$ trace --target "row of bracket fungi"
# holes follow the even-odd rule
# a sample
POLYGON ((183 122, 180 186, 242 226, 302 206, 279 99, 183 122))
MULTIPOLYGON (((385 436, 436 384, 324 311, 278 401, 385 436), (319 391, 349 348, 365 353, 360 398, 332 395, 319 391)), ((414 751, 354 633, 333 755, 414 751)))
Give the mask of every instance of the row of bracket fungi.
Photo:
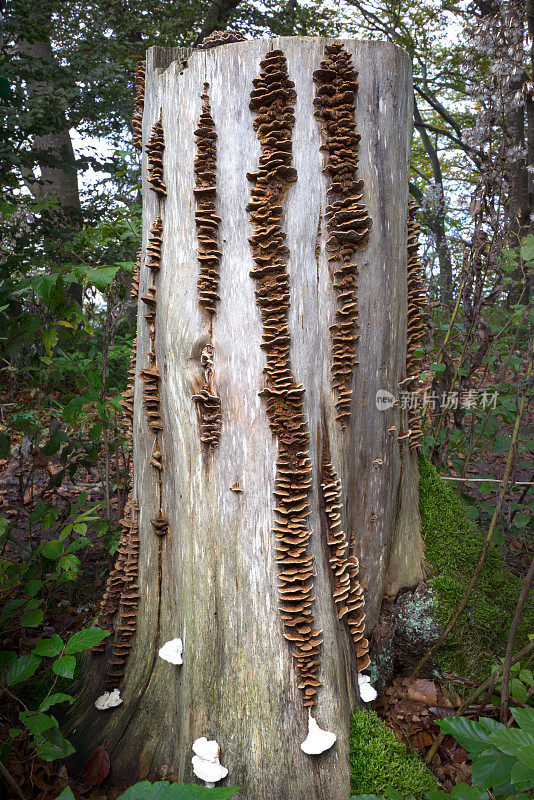
MULTIPOLYGON (((408 204, 407 273, 407 285, 408 303, 406 379, 413 388, 421 371, 421 357, 415 354, 422 346, 425 329, 425 311, 427 303, 427 288, 424 284, 423 267, 419 257, 419 225, 416 218, 417 206, 413 201, 408 204)), ((409 449, 412 451, 420 448, 422 441, 421 413, 418 407, 411 407, 415 404, 411 403, 408 411, 409 449)))
MULTIPOLYGON (((195 219, 197 234, 197 249, 199 265, 198 296, 200 306, 208 316, 210 325, 210 339, 212 332, 212 318, 215 313, 218 299, 220 250, 218 240, 218 230, 220 218, 215 212, 216 192, 216 145, 217 135, 209 101, 209 84, 205 83, 201 99, 203 104, 197 129, 195 131, 197 150, 194 162, 195 185, 193 190, 196 204, 195 219)), ((213 365, 214 348, 210 341, 201 353, 201 364, 204 374, 204 383, 199 393, 192 397, 198 408, 201 434, 201 440, 210 447, 216 447, 219 440, 221 424, 221 400, 214 388, 213 365)))
POLYGON ((315 71, 313 77, 317 87, 314 103, 316 107, 315 115, 321 122, 323 141, 321 148, 326 154, 326 163, 323 171, 330 179, 327 194, 330 202, 325 211, 327 230, 326 248, 329 262, 334 266, 334 287, 337 291, 339 306, 335 316, 335 323, 331 326, 333 387, 336 395, 337 418, 344 428, 351 412, 351 387, 356 357, 358 318, 357 280, 358 267, 354 259, 355 251, 365 248, 372 223, 362 199, 363 181, 355 178, 358 165, 358 150, 360 135, 356 130, 355 115, 355 99, 358 88, 357 73, 353 68, 351 56, 339 42, 325 47, 326 58, 321 62, 321 68, 315 71))
POLYGON ((272 50, 262 60, 260 78, 253 80, 250 107, 256 113, 253 125, 261 145, 258 171, 246 175, 252 183, 251 200, 247 206, 255 232, 249 239, 255 264, 251 276, 257 280, 256 300, 260 310, 263 328, 262 347, 266 352, 265 387, 260 393, 265 399, 270 427, 278 439, 278 454, 275 485, 277 503, 274 529, 278 572, 279 606, 284 624, 284 636, 292 643, 304 705, 310 708, 316 705, 317 690, 321 685, 318 676, 322 638, 312 613, 314 564, 308 549, 311 532, 308 528, 309 501, 308 496, 311 485, 311 464, 308 445, 309 437, 303 402, 304 388, 295 381, 290 362, 290 336, 288 324, 289 294, 289 277, 286 265, 289 252, 280 222, 285 194, 298 175, 292 165, 292 130, 295 119, 293 113, 296 96, 293 82, 289 80, 286 60, 281 50, 272 50))
MULTIPOLYGON (((121 683, 136 627, 139 593, 138 582, 139 530, 139 505, 133 498, 133 418, 137 344, 134 340, 127 386, 121 401, 131 453, 129 481, 130 491, 121 522, 123 529, 114 566, 108 579, 96 623, 109 633, 113 633, 115 616, 119 612, 111 655, 107 663, 105 689, 116 692, 121 683)), ((159 388, 159 378, 155 350, 156 296, 157 289, 155 280, 160 268, 163 223, 159 213, 150 233, 146 256, 147 262, 146 267, 151 271, 151 282, 146 293, 140 298, 146 307, 145 319, 147 323, 150 346, 148 355, 149 367, 140 370, 139 375, 144 383, 143 394, 143 404, 149 427, 156 435, 150 464, 158 470, 159 508, 158 516, 151 523, 156 534, 163 535, 167 532, 167 521, 162 512, 162 484, 161 473, 163 461, 158 438, 162 429, 159 388)), ((149 182, 160 200, 166 195, 163 173, 162 153, 164 148, 163 131, 160 120, 154 126, 146 149, 149 163, 149 182)), ((132 282, 131 300, 138 303, 141 265, 141 249, 135 264, 132 282)), ((134 134, 140 137, 140 131, 136 131, 136 120, 142 120, 142 97, 137 96, 134 114, 134 134)), ((138 65, 135 87, 144 89, 144 62, 142 68, 138 65)), ((93 652, 102 653, 106 648, 104 640, 93 648, 93 652)))
POLYGON ((133 137, 133 141, 134 145, 138 150, 142 151, 142 126, 144 107, 145 84, 146 60, 140 60, 137 65, 136 69, 134 89, 135 96, 134 101, 134 107, 132 119, 133 137))
POLYGON ((359 563, 356 555, 350 555, 351 545, 342 527, 341 511, 343 507, 341 482, 329 457, 325 452, 322 463, 321 486, 322 496, 327 524, 327 542, 330 556, 329 561, 333 579, 333 596, 339 619, 345 618, 356 650, 358 672, 360 673, 369 666, 368 641, 364 636, 365 614, 362 609, 364 604, 363 589, 358 580, 359 563))

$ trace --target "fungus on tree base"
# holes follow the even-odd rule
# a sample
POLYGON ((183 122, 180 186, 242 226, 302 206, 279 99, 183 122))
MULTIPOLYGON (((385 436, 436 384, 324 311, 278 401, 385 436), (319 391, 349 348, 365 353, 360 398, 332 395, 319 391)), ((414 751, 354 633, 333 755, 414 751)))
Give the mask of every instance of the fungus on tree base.
POLYGON ((358 559, 354 555, 350 555, 349 542, 342 527, 341 514, 342 504, 341 483, 331 461, 324 455, 322 466, 321 486, 324 508, 327 521, 327 542, 330 554, 329 561, 333 579, 333 598, 336 605, 339 619, 345 618, 356 650, 358 672, 362 672, 369 664, 368 641, 364 636, 365 613, 363 612, 364 598, 363 590, 357 578, 359 567, 358 559))
POLYGON ((308 721, 308 734, 306 740, 301 744, 301 748, 307 755, 317 755, 322 753, 331 748, 338 737, 334 733, 321 729, 312 715, 310 710, 308 721))
POLYGON ((370 676, 359 673, 358 676, 358 682, 360 695, 360 699, 365 703, 372 702, 376 699, 378 693, 370 683, 370 676))
POLYGON ((159 650, 159 656, 164 660, 175 665, 179 665, 183 664, 182 654, 183 652, 183 644, 181 638, 175 638, 165 643, 159 650))
POLYGON ((134 107, 132 120, 133 136, 134 145, 138 150, 142 150, 142 123, 144 108, 145 80, 146 60, 141 60, 137 63, 134 88, 135 92, 134 107))
MULTIPOLYGON (((417 205, 411 201, 408 206, 408 236, 407 247, 408 251, 407 270, 408 309, 407 334, 406 379, 412 386, 419 376, 422 356, 416 355, 417 350, 421 348, 425 327, 424 312, 427 304, 426 289, 423 279, 423 269, 419 256, 419 226, 416 219, 417 205)), ((421 414, 419 408, 410 402, 408 413, 409 439, 409 447, 411 451, 420 448, 422 441, 421 414)))
POLYGON ((322 638, 312 613, 314 564, 307 547, 311 534, 307 522, 311 481, 311 464, 308 445, 309 437, 303 402, 304 388, 295 381, 290 363, 288 313, 290 301, 289 278, 286 265, 289 252, 281 225, 282 205, 288 188, 298 175, 292 165, 293 104, 296 99, 293 82, 289 80, 286 60, 281 50, 272 50, 262 60, 260 77, 254 80, 250 107, 256 114, 253 125, 262 147, 258 171, 246 175, 252 183, 251 200, 247 206, 255 232, 249 238, 255 267, 250 275, 257 280, 256 300, 260 310, 263 328, 262 347, 266 351, 265 387, 259 394, 265 399, 270 426, 278 441, 278 454, 274 494, 277 500, 274 528, 278 576, 279 607, 284 624, 284 637, 293 644, 292 654, 297 664, 299 683, 305 707, 315 706, 317 689, 321 686, 318 676, 322 638))
POLYGON ((356 346, 358 338, 357 276, 358 272, 357 264, 353 260, 355 251, 366 247, 371 223, 365 204, 361 202, 363 181, 354 179, 358 164, 358 145, 360 138, 355 125, 355 99, 358 87, 357 73, 353 68, 351 56, 340 43, 325 46, 326 57, 313 75, 317 88, 314 104, 317 108, 315 115, 320 120, 323 139, 321 150, 327 153, 323 171, 330 179, 327 194, 331 201, 325 212, 327 235, 326 249, 329 254, 328 260, 334 267, 334 287, 337 291, 339 307, 335 316, 335 323, 330 326, 332 341, 332 364, 333 386, 336 396, 337 418, 343 428, 350 416, 351 386, 356 357, 356 346))
POLYGON ((204 781, 208 787, 213 788, 215 783, 225 778, 228 774, 228 769, 222 766, 219 759, 220 751, 217 741, 208 741, 205 737, 201 737, 194 742, 192 747, 194 754, 192 761, 194 774, 200 779, 204 781))

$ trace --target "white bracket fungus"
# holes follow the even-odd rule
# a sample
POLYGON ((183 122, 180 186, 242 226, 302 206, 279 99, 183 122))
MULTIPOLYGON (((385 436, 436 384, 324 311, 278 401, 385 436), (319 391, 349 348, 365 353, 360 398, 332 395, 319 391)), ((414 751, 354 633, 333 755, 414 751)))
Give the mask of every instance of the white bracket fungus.
POLYGON ((201 737, 194 742, 192 748, 195 754, 192 759, 193 769, 195 775, 206 783, 207 788, 214 788, 216 782, 220 781, 228 775, 228 769, 221 765, 219 759, 220 750, 217 741, 208 741, 205 737, 201 737))
POLYGON ((366 703, 371 702, 375 700, 377 696, 377 691, 371 686, 370 681, 370 676, 360 673, 358 675, 358 682, 360 693, 360 697, 362 701, 366 703))
POLYGON ((123 700, 120 696, 120 691, 118 688, 110 692, 106 692, 98 698, 95 702, 95 707, 99 710, 106 710, 117 706, 121 704, 123 700))
POLYGON ((336 734, 321 729, 318 725, 316 721, 312 716, 310 711, 308 721, 308 735, 306 739, 301 745, 301 749, 307 754, 312 755, 324 752, 332 747, 336 740, 336 734))
POLYGON ((166 661, 176 665, 180 665, 183 664, 182 656, 183 648, 182 640, 180 638, 176 638, 165 643, 159 650, 159 656, 166 661))

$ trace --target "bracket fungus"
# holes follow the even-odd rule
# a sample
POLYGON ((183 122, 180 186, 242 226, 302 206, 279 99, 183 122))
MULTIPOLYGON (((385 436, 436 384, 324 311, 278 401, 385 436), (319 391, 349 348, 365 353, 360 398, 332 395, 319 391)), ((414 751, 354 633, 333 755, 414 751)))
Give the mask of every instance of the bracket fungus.
POLYGON ((219 759, 220 753, 219 744, 215 741, 208 741, 205 737, 201 737, 194 742, 192 747, 194 754, 192 761, 194 774, 200 779, 204 781, 209 788, 213 788, 217 782, 225 778, 228 774, 228 769, 222 766, 219 759))
POLYGON ((313 717, 310 710, 308 721, 308 734, 306 740, 301 744, 301 748, 307 755, 317 755, 322 753, 331 748, 336 741, 337 737, 335 733, 321 729, 316 721, 313 717))
POLYGON ((210 447, 215 447, 218 443, 221 425, 221 400, 213 388, 213 345, 206 345, 201 354, 201 362, 204 372, 204 384, 200 392, 192 397, 193 401, 197 403, 199 413, 201 433, 201 440, 210 447))
POLYGON ((358 675, 358 681, 360 696, 361 700, 366 703, 373 702, 377 697, 377 692, 371 684, 370 681, 370 676, 360 673, 358 675))
MULTIPOLYGON (((407 352, 406 363, 407 381, 413 384, 416 380, 421 370, 420 363, 422 358, 415 353, 421 347, 425 328, 424 314, 427 303, 426 290, 423 279, 423 269, 419 256, 419 226, 416 219, 417 205, 410 201, 408 208, 408 241, 407 246, 408 252, 407 269, 408 310, 407 333, 407 352)), ((421 414, 418 407, 413 407, 411 403, 408 412, 409 440, 410 451, 420 449, 422 441, 421 414)))
POLYGON ((355 647, 358 671, 363 671, 369 664, 368 641, 364 636, 364 627, 365 615, 363 611, 364 601, 363 589, 358 580, 359 563, 355 555, 350 555, 351 548, 350 543, 342 527, 341 515, 342 505, 341 482, 332 464, 327 458, 323 456, 321 483, 322 496, 327 524, 327 542, 329 550, 329 560, 333 581, 333 596, 339 619, 345 618, 355 647))
POLYGON ((183 664, 182 654, 183 652, 183 644, 181 638, 175 638, 165 643, 159 650, 159 656, 164 660, 175 665, 179 665, 183 664))
POLYGON ((307 521, 311 480, 311 464, 308 445, 309 437, 303 402, 304 388, 294 379, 290 359, 290 335, 288 321, 290 298, 287 266, 288 248, 284 243, 285 235, 280 223, 285 196, 289 187, 298 177, 292 165, 292 130, 295 119, 293 113, 296 96, 293 82, 289 80, 286 60, 281 50, 273 50, 260 62, 261 76, 254 80, 250 108, 256 113, 253 125, 261 145, 258 171, 246 175, 253 185, 247 207, 254 230, 249 238, 255 267, 250 276, 257 281, 256 299, 263 325, 262 346, 266 353, 265 386, 259 395, 265 399, 270 428, 279 441, 274 494, 276 498, 274 533, 276 544, 275 558, 278 569, 279 607, 284 624, 284 637, 293 644, 292 654, 297 664, 299 687, 303 692, 303 702, 306 707, 314 707, 320 682, 318 676, 322 638, 312 613, 314 565, 308 546, 311 534, 307 521))
MULTIPOLYGON (((194 162, 195 185, 193 190, 196 204, 195 220, 197 232, 197 250, 200 269, 197 283, 199 304, 210 319, 210 337, 211 335, 211 318, 215 313, 218 297, 220 251, 218 241, 218 230, 220 218, 215 212, 216 191, 216 144, 217 136, 209 102, 209 84, 205 83, 201 99, 203 104, 198 126, 195 132, 197 150, 194 162)), ((197 403, 200 421, 201 440, 210 447, 216 447, 220 436, 221 414, 221 401, 213 385, 213 345, 208 343, 201 355, 201 365, 204 371, 204 384, 200 392, 191 398, 197 403)))
POLYGON ((317 87, 314 103, 316 109, 315 116, 320 120, 323 139, 321 150, 326 153, 326 163, 323 171, 329 178, 328 196, 330 203, 325 209, 328 261, 334 266, 334 287, 337 291, 339 307, 335 315, 335 323, 330 327, 332 340, 332 380, 336 398, 337 419, 344 428, 350 415, 351 387, 356 357, 356 347, 358 339, 357 264, 354 260, 354 252, 365 248, 372 223, 362 199, 363 181, 355 179, 358 163, 358 148, 360 137, 356 130, 355 117, 355 99, 358 88, 357 73, 353 68, 351 56, 339 42, 325 47, 326 58, 321 62, 321 68, 315 71, 313 77, 317 87))
POLYGON ((146 60, 140 60, 137 64, 135 77, 134 90, 135 94, 133 115, 132 117, 133 139, 134 145, 138 150, 142 150, 142 124, 144 108, 145 80, 146 60))
POLYGON ((107 710, 116 707, 122 703, 123 701, 120 695, 120 689, 115 689, 109 692, 105 691, 95 702, 95 707, 99 710, 107 710))
POLYGON ((244 41, 246 40, 244 35, 237 31, 231 30, 215 30, 203 39, 198 48, 199 49, 207 49, 226 44, 244 41))
POLYGON ((165 147, 163 129, 162 123, 160 118, 153 126, 150 137, 146 146, 146 151, 148 158, 148 181, 152 188, 160 198, 165 198, 167 194, 167 190, 163 177, 163 152, 165 147))

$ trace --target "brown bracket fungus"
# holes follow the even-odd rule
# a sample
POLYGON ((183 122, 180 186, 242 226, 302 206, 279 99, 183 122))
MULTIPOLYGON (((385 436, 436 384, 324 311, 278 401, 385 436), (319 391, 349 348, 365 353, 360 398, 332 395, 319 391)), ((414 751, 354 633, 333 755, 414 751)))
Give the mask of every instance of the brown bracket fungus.
MULTIPOLYGON (((200 307, 210 316, 210 337, 211 335, 211 318, 215 313, 218 297, 220 251, 218 243, 218 229, 221 218, 215 213, 216 187, 216 144, 217 136, 209 102, 209 84, 205 83, 201 99, 203 103, 198 126, 195 132, 197 150, 194 162, 195 185, 193 190, 196 204, 195 220, 197 232, 197 249, 200 268, 197 286, 200 307)), ((216 447, 220 436, 221 414, 221 402, 213 385, 213 346, 209 343, 204 349, 201 356, 201 363, 205 377, 204 384, 200 392, 192 398, 198 405, 201 431, 201 440, 210 447, 216 447)))
POLYGON ((203 39, 198 48, 199 49, 207 49, 227 44, 244 41, 246 40, 244 35, 237 31, 231 30, 215 30, 203 39))
POLYGON ((364 636, 365 613, 363 612, 364 598, 363 590, 357 578, 359 569, 358 559, 354 555, 350 555, 352 544, 348 539, 342 527, 341 513, 342 505, 342 491, 341 482, 330 460, 324 456, 322 465, 321 486, 323 503, 327 522, 327 542, 329 550, 329 560, 333 581, 333 598, 336 605, 339 619, 345 618, 355 647, 359 674, 369 665, 368 648, 368 641, 364 636))
POLYGON ((331 326, 333 387, 336 395, 337 418, 344 428, 350 415, 351 387, 356 357, 356 347, 358 339, 357 264, 354 260, 354 252, 366 248, 371 222, 365 204, 361 202, 363 181, 355 179, 358 163, 358 148, 360 136, 356 131, 355 117, 355 99, 358 88, 357 73, 353 68, 351 56, 339 42, 325 47, 326 57, 313 77, 317 87, 314 103, 317 109, 315 115, 321 122, 323 141, 321 148, 326 154, 326 163, 323 171, 329 178, 328 196, 330 203, 325 210, 328 260, 334 266, 334 287, 337 291, 339 307, 335 316, 335 323, 331 326))
POLYGON ((133 139, 134 145, 138 150, 142 150, 142 123, 144 108, 145 82, 146 61, 142 60, 137 63, 134 88, 135 94, 133 115, 132 117, 133 139))
POLYGON ((293 105, 296 99, 293 82, 289 80, 286 60, 281 50, 272 50, 262 60, 260 77, 255 79, 249 107, 256 113, 253 125, 261 145, 259 169, 247 176, 252 183, 251 200, 247 206, 255 232, 249 239, 255 264, 251 275, 257 282, 256 299, 263 325, 262 348, 266 351, 265 388, 259 393, 265 400, 271 430, 278 440, 278 455, 275 486, 276 500, 274 532, 278 570, 279 607, 285 628, 284 637, 293 644, 292 654, 296 661, 304 706, 315 706, 317 689, 321 686, 318 676, 322 638, 312 613, 314 564, 307 547, 311 534, 307 522, 311 481, 311 464, 308 447, 309 436, 303 403, 304 388, 295 381, 290 363, 288 313, 290 301, 287 266, 288 248, 284 243, 285 234, 280 224, 283 202, 288 188, 298 177, 292 165, 292 149, 293 105))
POLYGON ((148 181, 152 188, 156 193, 160 199, 165 198, 167 194, 167 190, 163 177, 163 164, 164 138, 162 122, 159 119, 153 126, 150 137, 146 146, 146 151, 148 158, 148 181))
MULTIPOLYGON (((408 310, 407 333, 406 381, 411 385, 415 384, 421 369, 421 357, 415 353, 421 348, 425 329, 425 310, 427 303, 426 289, 423 279, 423 269, 419 256, 419 242, 418 237, 420 229, 416 219, 417 205, 410 201, 408 208, 408 238, 407 247, 408 251, 407 270, 408 310)), ((421 416, 420 411, 416 405, 411 403, 408 411, 409 439, 409 450, 415 450, 421 447, 422 439, 421 416)))

